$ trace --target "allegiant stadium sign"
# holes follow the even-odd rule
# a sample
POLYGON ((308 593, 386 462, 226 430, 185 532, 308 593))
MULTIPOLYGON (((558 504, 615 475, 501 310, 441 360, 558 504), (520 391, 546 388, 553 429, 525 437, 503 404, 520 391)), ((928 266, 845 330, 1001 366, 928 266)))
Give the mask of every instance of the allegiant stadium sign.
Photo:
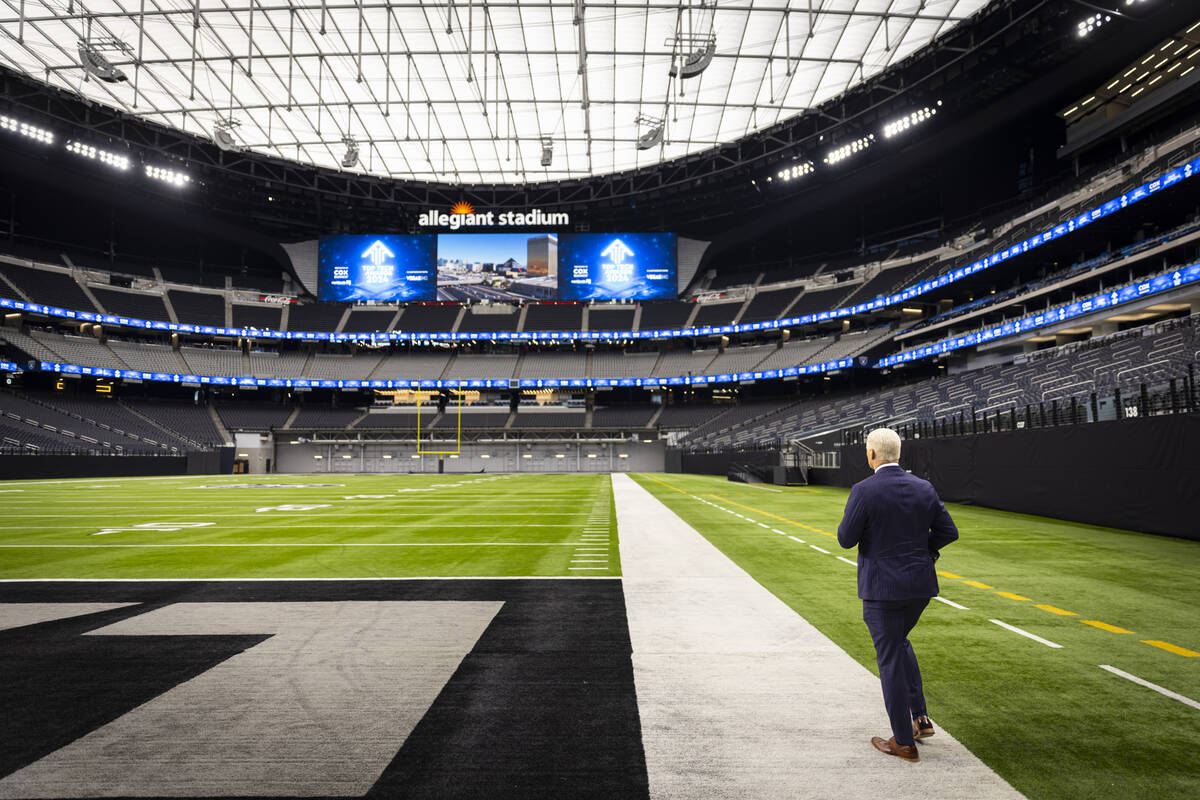
POLYGON ((514 211, 500 212, 477 212, 469 203, 455 203, 449 214, 432 210, 423 212, 418 219, 418 224, 423 227, 448 228, 453 231, 465 227, 549 227, 566 226, 570 224, 570 214, 565 212, 547 212, 539 208, 523 212, 514 211))

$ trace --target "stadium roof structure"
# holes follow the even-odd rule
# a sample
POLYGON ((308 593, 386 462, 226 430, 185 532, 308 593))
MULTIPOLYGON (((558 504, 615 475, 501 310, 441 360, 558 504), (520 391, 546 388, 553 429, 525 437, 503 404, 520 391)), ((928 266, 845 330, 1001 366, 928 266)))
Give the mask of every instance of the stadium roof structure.
POLYGON ((226 131, 226 145, 296 161, 397 179, 458 183, 518 184, 584 178, 651 166, 736 140, 820 105, 900 62, 987 5, 989 0, 705 0, 446 0, 258 2, 254 0, 118 2, 43 0, 4 6, 0 19, 6 40, 0 62, 53 86, 149 120, 208 138, 226 131))

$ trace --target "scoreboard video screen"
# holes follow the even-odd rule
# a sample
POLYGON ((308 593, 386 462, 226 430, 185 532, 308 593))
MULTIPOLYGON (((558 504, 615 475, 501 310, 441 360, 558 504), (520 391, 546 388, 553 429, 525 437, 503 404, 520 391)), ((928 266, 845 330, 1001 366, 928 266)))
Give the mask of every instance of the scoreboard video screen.
POLYGON ((335 235, 320 238, 318 252, 318 298, 322 301, 432 302, 560 300, 564 301, 676 299, 677 295, 677 238, 675 233, 529 233, 335 235))
POLYGON ((416 235, 347 235, 324 237, 319 240, 318 259, 318 299, 322 301, 378 301, 395 302, 434 301, 436 297, 436 237, 432 234, 416 235))
POLYGON ((640 300, 673 299, 677 298, 677 239, 674 233, 590 233, 586 234, 563 234, 559 237, 558 254, 558 299, 568 301, 621 299, 640 300))

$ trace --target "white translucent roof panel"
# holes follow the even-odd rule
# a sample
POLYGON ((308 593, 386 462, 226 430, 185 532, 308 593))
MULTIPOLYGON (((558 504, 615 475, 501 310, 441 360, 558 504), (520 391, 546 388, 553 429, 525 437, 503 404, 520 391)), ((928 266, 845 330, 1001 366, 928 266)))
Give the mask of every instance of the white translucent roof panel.
POLYGON ((987 4, 987 0, 727 0, 675 4, 653 0, 483 0, 315 1, 287 2, 236 0, 81 2, 28 0, 0 5, 0 62, 39 79, 159 123, 208 137, 221 120, 235 120, 235 139, 250 150, 326 167, 340 168, 345 136, 357 140, 361 158, 353 171, 398 178, 439 181, 517 183, 585 177, 648 166, 729 142, 827 101, 911 54, 987 4), (83 41, 127 74, 126 82, 106 83, 83 73, 78 54, 83 41), (670 77, 670 70, 711 36, 715 37, 715 58, 699 76, 684 80, 670 77), (638 151, 636 138, 658 119, 666 125, 662 144, 638 151), (540 165, 546 138, 554 151, 550 167, 540 165))

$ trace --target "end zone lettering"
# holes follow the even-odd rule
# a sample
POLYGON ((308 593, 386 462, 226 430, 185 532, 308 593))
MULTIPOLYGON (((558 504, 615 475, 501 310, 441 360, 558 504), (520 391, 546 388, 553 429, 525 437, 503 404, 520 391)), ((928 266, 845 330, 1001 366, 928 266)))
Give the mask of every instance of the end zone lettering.
POLYGON ((463 227, 495 227, 518 226, 538 227, 547 226, 565 226, 570 224, 570 214, 565 212, 546 212, 541 209, 534 209, 527 212, 487 212, 467 214, 451 214, 432 210, 422 213, 418 220, 418 225, 426 227, 447 227, 453 231, 463 227))

